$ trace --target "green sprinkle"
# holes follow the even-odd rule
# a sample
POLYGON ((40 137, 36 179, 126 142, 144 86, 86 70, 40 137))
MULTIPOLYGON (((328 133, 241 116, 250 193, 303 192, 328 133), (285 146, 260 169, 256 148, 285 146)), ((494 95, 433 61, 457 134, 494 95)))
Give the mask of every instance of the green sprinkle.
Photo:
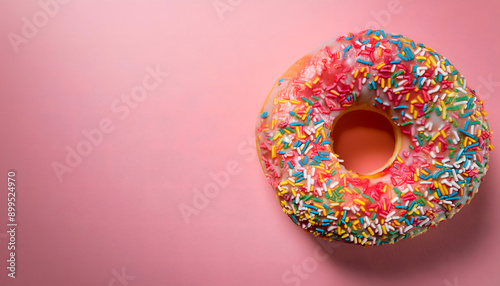
POLYGON ((362 196, 369 200, 370 200, 370 201, 373 205, 374 201, 370 196, 369 196, 365 194, 362 194, 362 196))

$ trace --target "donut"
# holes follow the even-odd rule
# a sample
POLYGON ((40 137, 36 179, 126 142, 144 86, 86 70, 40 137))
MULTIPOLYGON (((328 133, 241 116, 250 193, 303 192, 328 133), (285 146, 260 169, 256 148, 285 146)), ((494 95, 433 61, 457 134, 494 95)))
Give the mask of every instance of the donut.
POLYGON ((261 166, 283 210, 295 224, 307 232, 321 238, 366 246, 387 244, 418 235, 451 217, 470 201, 476 193, 488 169, 489 154, 492 149, 491 134, 483 102, 469 86, 461 73, 443 56, 431 48, 400 35, 377 30, 367 30, 356 34, 351 33, 328 41, 299 60, 283 74, 269 93, 259 114, 256 126, 256 143, 261 166), (375 113, 388 121, 393 128, 394 152, 384 166, 370 172, 357 172, 346 168, 343 160, 334 150, 335 125, 345 115, 355 119, 360 111, 375 113))

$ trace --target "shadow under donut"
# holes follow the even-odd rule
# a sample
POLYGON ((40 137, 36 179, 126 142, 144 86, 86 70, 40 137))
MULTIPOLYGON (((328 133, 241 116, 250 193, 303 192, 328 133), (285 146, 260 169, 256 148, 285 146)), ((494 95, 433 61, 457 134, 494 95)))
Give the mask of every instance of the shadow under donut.
MULTIPOLYGON (((335 241, 328 244, 339 244, 332 247, 332 251, 327 262, 331 263, 333 267, 341 267, 348 271, 359 274, 382 278, 387 277, 421 275, 424 270, 432 268, 441 263, 457 259, 478 247, 482 242, 488 231, 487 226, 494 224, 489 214, 492 210, 488 204, 495 185, 495 178, 486 176, 486 180, 481 183, 479 191, 472 200, 470 204, 466 206, 451 219, 440 223, 439 225, 416 237, 401 240, 394 244, 365 247, 335 241)), ((311 237, 316 243, 325 247, 325 243, 318 238, 311 237)))

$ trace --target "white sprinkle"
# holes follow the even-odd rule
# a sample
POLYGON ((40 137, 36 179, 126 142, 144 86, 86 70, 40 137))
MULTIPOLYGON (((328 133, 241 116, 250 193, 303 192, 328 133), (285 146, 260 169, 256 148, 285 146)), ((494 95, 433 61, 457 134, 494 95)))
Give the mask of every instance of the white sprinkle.
POLYGON ((428 222, 429 222, 430 219, 428 218, 427 217, 424 221, 419 224, 420 228, 422 226, 428 222))
POLYGON ((335 181, 331 183, 329 187, 331 188, 329 189, 331 189, 338 185, 340 183, 337 181, 335 181))
POLYGON ((428 91, 428 94, 432 94, 438 91, 439 91, 440 87, 440 85, 436 85, 434 89, 428 91))

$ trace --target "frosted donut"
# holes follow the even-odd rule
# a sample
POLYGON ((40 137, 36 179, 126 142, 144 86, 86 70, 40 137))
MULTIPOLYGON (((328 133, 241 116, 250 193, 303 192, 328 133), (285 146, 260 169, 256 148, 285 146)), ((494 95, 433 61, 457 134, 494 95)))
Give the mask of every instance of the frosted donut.
POLYGON ((294 223, 309 233, 319 237, 367 246, 393 243, 403 238, 413 237, 451 217, 470 201, 477 191, 488 168, 491 134, 483 104, 461 74, 447 59, 430 48, 404 37, 379 30, 370 30, 355 34, 349 34, 327 42, 298 61, 277 81, 267 98, 259 116, 256 127, 257 150, 264 173, 273 188, 284 211, 294 223), (395 149, 392 157, 382 168, 366 174, 360 174, 346 169, 332 147, 331 130, 337 119, 356 110, 368 110, 385 116, 394 127, 395 149))

